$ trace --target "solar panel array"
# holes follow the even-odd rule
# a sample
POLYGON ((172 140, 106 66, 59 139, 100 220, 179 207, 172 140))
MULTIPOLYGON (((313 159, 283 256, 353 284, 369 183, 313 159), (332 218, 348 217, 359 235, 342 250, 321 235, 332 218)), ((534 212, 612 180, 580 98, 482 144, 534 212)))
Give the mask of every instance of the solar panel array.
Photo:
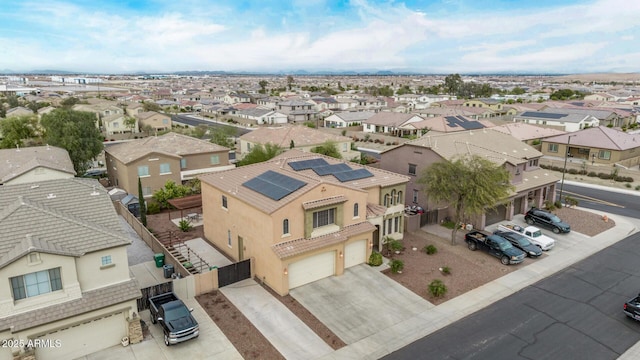
POLYGON ((533 117, 549 119, 560 119, 569 115, 565 114, 550 113, 538 112, 532 112, 528 111, 530 112, 525 112, 521 115, 519 116, 526 117, 533 117))
POLYGON ((292 193, 307 184, 307 183, 273 171, 269 170, 264 173, 243 183, 242 185, 265 196, 277 201, 292 193))
POLYGON ((447 122, 449 127, 454 127, 459 126, 466 130, 471 130, 480 129, 486 127, 477 121, 470 121, 466 118, 462 116, 446 116, 445 118, 447 122))
POLYGON ((304 161, 290 162, 289 164, 294 171, 299 171, 308 169, 312 169, 317 175, 321 176, 332 175, 341 182, 356 180, 373 176, 373 174, 366 169, 358 169, 354 170, 345 163, 329 164, 323 158, 315 158, 317 159, 303 160, 304 161))

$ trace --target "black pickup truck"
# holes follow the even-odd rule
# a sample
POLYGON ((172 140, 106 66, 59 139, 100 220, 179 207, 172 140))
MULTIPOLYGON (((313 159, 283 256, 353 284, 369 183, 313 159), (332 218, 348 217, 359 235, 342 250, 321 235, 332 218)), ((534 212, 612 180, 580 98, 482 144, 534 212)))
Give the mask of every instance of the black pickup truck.
POLYGON ((631 318, 635 320, 640 321, 640 293, 638 296, 634 298, 629 300, 624 304, 623 309, 624 313, 631 318))
POLYGON ((488 233, 477 230, 473 230, 465 235, 465 240, 470 250, 475 251, 477 248, 487 252, 493 256, 498 257, 503 265, 516 264, 521 263, 524 259, 526 255, 523 251, 515 247, 507 240, 497 235, 493 235, 488 233))
POLYGON ((185 304, 180 300, 176 296, 172 291, 149 298, 151 318, 153 324, 159 323, 163 327, 165 345, 168 346, 199 337, 199 325, 191 313, 194 310, 187 308, 185 304))

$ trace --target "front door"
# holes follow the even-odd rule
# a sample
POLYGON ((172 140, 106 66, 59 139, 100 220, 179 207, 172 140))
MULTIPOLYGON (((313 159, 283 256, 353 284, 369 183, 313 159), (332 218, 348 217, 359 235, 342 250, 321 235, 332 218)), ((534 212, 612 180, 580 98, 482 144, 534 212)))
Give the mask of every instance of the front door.
POLYGON ((238 236, 238 250, 239 252, 238 257, 238 261, 240 261, 244 260, 244 251, 243 238, 240 236, 238 236))

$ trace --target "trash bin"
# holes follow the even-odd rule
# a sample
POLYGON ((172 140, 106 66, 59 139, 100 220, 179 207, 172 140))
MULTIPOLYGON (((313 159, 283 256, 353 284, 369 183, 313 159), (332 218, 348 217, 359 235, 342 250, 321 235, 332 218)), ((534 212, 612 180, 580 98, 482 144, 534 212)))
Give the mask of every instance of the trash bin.
POLYGON ((163 267, 165 255, 162 253, 156 253, 154 256, 155 263, 157 268, 159 268, 163 267))
POLYGON ((174 266, 171 264, 166 264, 164 265, 163 266, 164 278, 171 278, 174 272, 174 266))

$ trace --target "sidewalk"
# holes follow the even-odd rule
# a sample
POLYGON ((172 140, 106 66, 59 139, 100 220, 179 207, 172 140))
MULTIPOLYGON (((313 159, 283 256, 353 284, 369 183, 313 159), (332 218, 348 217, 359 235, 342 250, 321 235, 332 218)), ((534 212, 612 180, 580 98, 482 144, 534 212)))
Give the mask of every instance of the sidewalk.
MULTIPOLYGON (((554 249, 554 254, 504 276, 435 307, 430 309, 426 309, 422 314, 386 329, 381 329, 377 333, 327 355, 322 359, 373 359, 382 357, 465 317, 487 306, 545 278, 613 244, 638 230, 633 220, 617 215, 608 216, 617 222, 615 227, 593 237, 587 237, 578 246, 574 246, 564 249, 554 249)), ((638 358, 640 344, 631 348, 621 358, 627 359, 638 358)), ((451 232, 443 227, 449 237, 451 232)))

